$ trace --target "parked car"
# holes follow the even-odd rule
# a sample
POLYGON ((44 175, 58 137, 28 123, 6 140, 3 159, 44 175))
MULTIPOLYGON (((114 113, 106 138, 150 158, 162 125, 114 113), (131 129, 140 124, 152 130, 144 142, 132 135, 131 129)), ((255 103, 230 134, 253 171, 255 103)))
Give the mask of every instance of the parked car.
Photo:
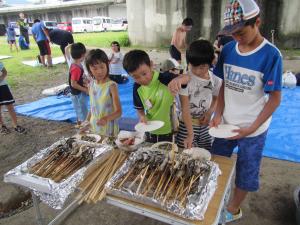
POLYGON ((127 20, 113 20, 111 24, 111 26, 110 30, 113 31, 126 31, 128 28, 128 24, 127 20))
POLYGON ((58 29, 64 30, 72 33, 72 23, 70 22, 61 22, 63 23, 58 23, 57 26, 58 29))
POLYGON ((57 22, 55 21, 44 21, 44 24, 47 29, 56 29, 57 27, 57 22))
POLYGON ((91 18, 77 17, 79 18, 72 18, 72 29, 74 33, 77 32, 91 32, 93 31, 93 27, 92 20, 91 18))
POLYGON ((111 26, 111 21, 113 20, 109 17, 104 17, 98 16, 100 17, 95 17, 91 18, 93 19, 93 30, 94 32, 98 32, 110 30, 111 26))

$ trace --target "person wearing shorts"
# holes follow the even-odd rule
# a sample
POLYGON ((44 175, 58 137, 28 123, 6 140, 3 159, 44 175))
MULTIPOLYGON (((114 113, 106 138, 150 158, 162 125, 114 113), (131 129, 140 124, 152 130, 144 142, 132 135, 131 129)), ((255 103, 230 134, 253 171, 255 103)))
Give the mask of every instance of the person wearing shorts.
POLYGON ((18 53, 18 47, 16 43, 16 34, 13 24, 9 24, 9 26, 6 31, 7 37, 7 41, 10 47, 10 51, 12 52, 13 45, 14 45, 18 53))
POLYGON ((193 24, 193 20, 190 18, 185 18, 182 23, 180 27, 177 28, 172 37, 171 44, 169 51, 172 58, 173 58, 180 63, 181 63, 181 55, 184 54, 185 50, 187 46, 186 41, 186 33, 192 29, 193 24))
POLYGON ((225 26, 221 32, 232 35, 234 40, 228 43, 223 47, 213 73, 223 80, 218 97, 217 106, 210 124, 211 127, 217 127, 221 123, 234 125, 239 127, 232 131, 236 133, 236 135, 227 139, 215 139, 212 146, 212 153, 225 156, 231 156, 233 149, 238 146, 235 186, 232 196, 226 208, 225 223, 231 222, 242 217, 242 213, 241 206, 249 192, 259 191, 259 174, 263 150, 265 143, 268 130, 273 114, 280 103, 281 99, 282 77, 282 56, 279 50, 271 43, 261 35, 259 28, 261 23, 260 10, 255 0, 230 0, 226 5, 224 22, 225 26))
POLYGON ((2 116, 1 111, 2 106, 6 106, 7 109, 9 114, 10 115, 14 130, 19 133, 24 133, 26 132, 25 128, 22 127, 17 124, 17 118, 15 110, 13 105, 15 101, 12 95, 8 85, 5 79, 7 75, 7 71, 1 61, 0 63, 0 135, 5 135, 10 133, 10 131, 4 123, 2 116))
POLYGON ((32 33, 33 37, 37 44, 40 51, 40 57, 41 63, 45 66, 51 67, 52 65, 51 49, 49 43, 50 38, 46 30, 46 28, 43 22, 38 19, 35 19, 32 28, 32 33), (45 61, 45 60, 45 56, 47 59, 47 65, 45 61))

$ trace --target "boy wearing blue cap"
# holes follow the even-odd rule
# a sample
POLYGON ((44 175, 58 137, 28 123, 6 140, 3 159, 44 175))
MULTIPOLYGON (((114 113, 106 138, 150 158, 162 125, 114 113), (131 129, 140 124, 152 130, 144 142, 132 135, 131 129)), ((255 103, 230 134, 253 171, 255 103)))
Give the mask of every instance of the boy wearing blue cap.
POLYGON ((238 146, 236 169, 235 189, 232 198, 227 207, 226 222, 230 222, 238 219, 242 217, 242 212, 240 207, 248 192, 253 192, 258 190, 259 186, 259 174, 263 148, 265 144, 268 128, 270 124, 272 114, 280 104, 281 96, 282 56, 278 49, 274 46, 261 35, 259 29, 261 21, 259 16, 260 10, 258 6, 254 0, 230 0, 226 7, 225 14, 225 26, 222 32, 227 34, 231 34, 235 40, 225 45, 213 73, 223 79, 223 81, 218 98, 218 102, 214 117, 209 126, 216 127, 221 123, 236 125, 240 128, 235 131, 237 135, 229 139, 215 138, 212 148, 212 153, 230 157, 235 147, 238 146))

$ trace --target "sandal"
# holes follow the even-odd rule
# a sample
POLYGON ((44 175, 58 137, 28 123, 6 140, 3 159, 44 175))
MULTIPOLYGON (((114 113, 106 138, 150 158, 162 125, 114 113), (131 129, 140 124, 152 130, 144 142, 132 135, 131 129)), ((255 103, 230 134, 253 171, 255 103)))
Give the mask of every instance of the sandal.
POLYGON ((225 223, 227 223, 235 221, 241 218, 242 216, 242 212, 241 208, 239 208, 239 212, 237 214, 233 214, 226 210, 226 218, 225 223))
POLYGON ((2 125, 0 131, 0 133, 6 135, 4 134, 9 134, 10 132, 10 130, 4 125, 2 125))
POLYGON ((15 131, 19 133, 25 133, 26 129, 18 125, 16 125, 18 126, 14 128, 15 131))

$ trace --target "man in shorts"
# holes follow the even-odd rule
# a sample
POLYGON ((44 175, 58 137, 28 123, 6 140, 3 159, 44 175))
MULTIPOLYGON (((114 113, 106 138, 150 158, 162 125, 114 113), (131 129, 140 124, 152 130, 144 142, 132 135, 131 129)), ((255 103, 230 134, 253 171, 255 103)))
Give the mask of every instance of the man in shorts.
POLYGON ((169 50, 171 57, 175 59, 180 65, 182 59, 181 55, 186 53, 185 52, 187 47, 186 38, 186 36, 187 32, 191 30, 193 25, 193 20, 190 18, 185 18, 182 23, 180 27, 177 28, 172 37, 170 49, 169 50))
POLYGON ((40 52, 40 57, 41 63, 45 66, 51 67, 52 65, 51 49, 49 44, 50 38, 46 30, 46 28, 43 22, 38 19, 35 19, 32 28, 32 33, 33 37, 37 44, 39 48, 40 52), (47 65, 45 62, 45 55, 47 58, 47 65))

